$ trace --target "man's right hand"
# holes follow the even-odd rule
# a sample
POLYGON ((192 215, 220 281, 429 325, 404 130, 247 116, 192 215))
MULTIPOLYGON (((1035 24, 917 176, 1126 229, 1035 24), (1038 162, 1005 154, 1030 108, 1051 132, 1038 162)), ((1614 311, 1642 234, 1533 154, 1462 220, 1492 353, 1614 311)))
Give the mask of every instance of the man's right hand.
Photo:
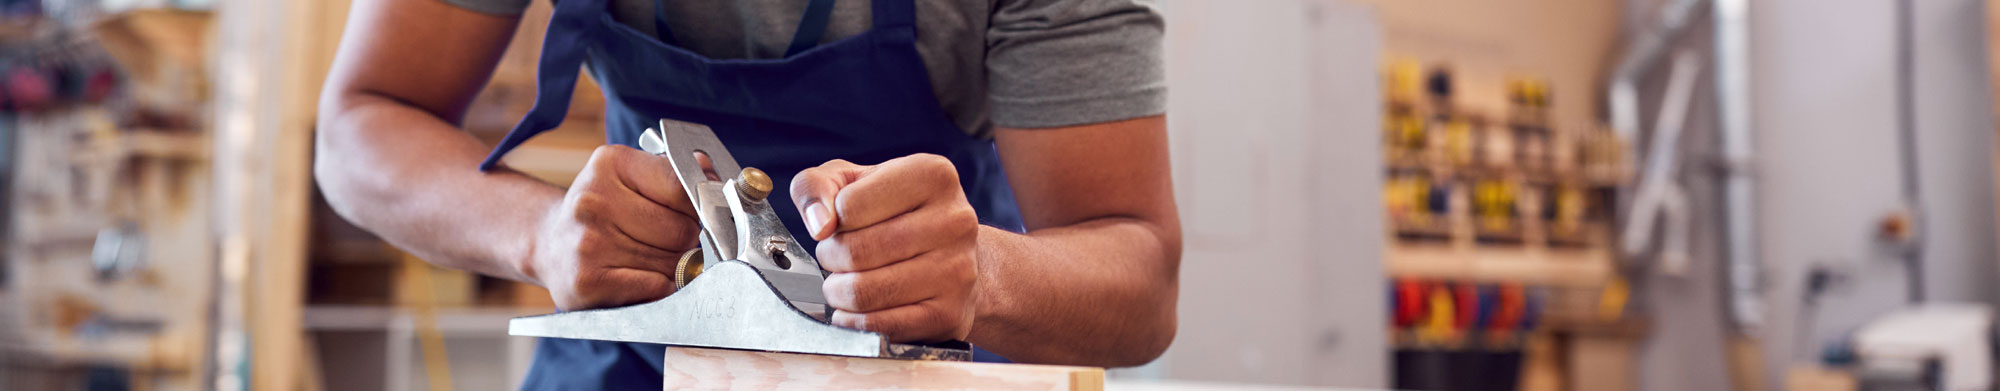
POLYGON ((524 274, 549 290, 556 305, 563 310, 576 310, 636 304, 660 299, 674 292, 673 267, 680 254, 696 247, 699 229, 694 208, 666 159, 625 146, 607 145, 596 149, 559 204, 552 206, 539 227, 530 257, 522 264, 524 274))

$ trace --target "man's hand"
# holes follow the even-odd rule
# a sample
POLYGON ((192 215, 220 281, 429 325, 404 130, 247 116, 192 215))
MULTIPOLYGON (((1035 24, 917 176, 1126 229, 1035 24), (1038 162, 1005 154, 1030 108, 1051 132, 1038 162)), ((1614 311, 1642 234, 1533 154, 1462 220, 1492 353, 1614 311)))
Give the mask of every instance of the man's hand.
POLYGON ((821 267, 831 273, 822 285, 829 305, 837 310, 831 320, 836 325, 881 333, 895 342, 965 339, 974 322, 974 292, 977 276, 975 253, 979 226, 976 213, 966 199, 951 161, 938 155, 920 154, 887 161, 876 166, 860 166, 840 159, 800 172, 792 182, 791 195, 809 230, 820 241, 815 252, 821 267))
POLYGON ((599 308, 646 302, 662 298, 674 292, 673 274, 674 260, 697 245, 698 226, 694 209, 667 160, 626 146, 608 145, 597 148, 560 203, 552 207, 540 225, 531 255, 524 267, 526 274, 549 290, 557 306, 565 310, 599 308))

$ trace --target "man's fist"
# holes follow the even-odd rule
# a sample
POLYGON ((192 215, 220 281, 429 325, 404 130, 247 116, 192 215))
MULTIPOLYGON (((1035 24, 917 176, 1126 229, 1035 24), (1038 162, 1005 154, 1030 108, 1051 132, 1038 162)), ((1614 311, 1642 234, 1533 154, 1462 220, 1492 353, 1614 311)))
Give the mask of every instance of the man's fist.
POLYGON ((674 260, 697 245, 698 226, 694 209, 666 159, 624 146, 608 145, 597 148, 560 203, 552 207, 541 223, 526 269, 528 276, 549 290, 559 309, 574 310, 617 306, 658 300, 672 293, 674 260))
POLYGON ((974 320, 973 296, 977 275, 975 251, 979 223, 960 186, 954 166, 948 159, 936 155, 920 154, 891 160, 875 166, 859 166, 840 159, 800 172, 790 186, 793 199, 814 238, 820 240, 815 253, 822 268, 830 273, 822 287, 830 306, 837 310, 830 319, 836 325, 881 333, 893 341, 934 341, 966 338, 974 320))

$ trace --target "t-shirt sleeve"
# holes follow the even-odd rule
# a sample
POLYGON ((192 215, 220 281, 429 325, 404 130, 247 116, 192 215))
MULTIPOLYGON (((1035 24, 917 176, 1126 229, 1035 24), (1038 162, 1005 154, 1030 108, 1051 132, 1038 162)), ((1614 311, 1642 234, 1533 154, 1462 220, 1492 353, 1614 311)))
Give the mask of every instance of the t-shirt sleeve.
POLYGON ((1162 54, 1163 18, 1150 0, 997 0, 987 35, 987 68, 993 124, 1000 127, 1045 128, 1109 122, 1161 114, 1166 110, 1166 89, 1162 54))
POLYGON ((523 12, 533 0, 436 0, 476 12, 499 15, 517 15, 523 12))

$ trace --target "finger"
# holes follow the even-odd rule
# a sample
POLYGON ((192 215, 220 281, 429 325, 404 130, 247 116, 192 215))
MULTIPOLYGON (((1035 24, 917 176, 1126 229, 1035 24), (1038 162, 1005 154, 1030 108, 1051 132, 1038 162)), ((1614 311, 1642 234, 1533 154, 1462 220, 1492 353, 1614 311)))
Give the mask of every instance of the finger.
POLYGON ((948 307, 939 300, 930 300, 914 304, 866 313, 836 311, 831 318, 832 323, 839 326, 879 333, 893 342, 960 340, 964 337, 961 326, 968 321, 962 315, 943 310, 948 307))
POLYGON ((826 277, 822 287, 828 305, 840 310, 861 313, 877 311, 916 303, 955 292, 967 290, 975 277, 969 262, 962 259, 949 259, 947 254, 963 254, 958 252, 932 252, 910 260, 863 272, 834 273, 826 277))
POLYGON ((604 145, 593 152, 591 166, 602 165, 614 173, 620 188, 637 194, 653 204, 664 206, 691 219, 696 215, 691 201, 671 168, 671 164, 666 158, 650 154, 622 145, 604 145))
POLYGON ((614 268, 623 268, 650 271, 670 276, 673 272, 674 261, 681 252, 667 250, 638 242, 625 233, 619 232, 613 226, 588 230, 578 237, 576 261, 582 270, 614 268))
POLYGON ((831 228, 836 224, 838 218, 827 200, 835 199, 840 190, 868 170, 868 167, 856 165, 848 161, 836 159, 816 167, 806 169, 795 175, 790 187, 792 200, 815 240, 824 240, 834 232, 831 228))
POLYGON ((678 253, 694 248, 698 226, 693 218, 652 202, 637 193, 620 190, 606 190, 594 183, 582 185, 600 188, 575 191, 565 199, 576 220, 624 238, 634 244, 656 250, 678 253))
POLYGON ((924 208, 863 229, 839 233, 818 243, 814 253, 822 269, 831 272, 858 272, 872 270, 915 257, 926 251, 977 234, 977 213, 967 205, 955 204, 950 207, 924 208))
POLYGON ((699 168, 707 180, 714 181, 720 181, 719 175, 715 171, 713 162, 707 153, 702 151, 695 151, 693 154, 699 168))
MULTIPOLYGON (((916 209, 942 196, 956 197, 958 203, 964 203, 955 168, 949 160, 938 155, 916 154, 883 162, 840 189, 833 203, 837 223, 837 230, 842 232, 862 229, 916 209)), ((938 201, 951 201, 946 197, 938 201)))
POLYGON ((583 271, 594 274, 579 278, 579 282, 592 285, 589 287, 578 287, 586 292, 582 298, 584 308, 572 308, 568 310, 613 307, 656 301, 673 293, 674 287, 671 276, 654 271, 629 268, 599 268, 583 271))
POLYGON ((628 195, 629 202, 618 203, 610 206, 612 212, 604 214, 604 218, 609 221, 611 229, 631 239, 634 243, 676 254, 690 250, 698 244, 699 225, 692 217, 649 202, 634 195, 628 195))

